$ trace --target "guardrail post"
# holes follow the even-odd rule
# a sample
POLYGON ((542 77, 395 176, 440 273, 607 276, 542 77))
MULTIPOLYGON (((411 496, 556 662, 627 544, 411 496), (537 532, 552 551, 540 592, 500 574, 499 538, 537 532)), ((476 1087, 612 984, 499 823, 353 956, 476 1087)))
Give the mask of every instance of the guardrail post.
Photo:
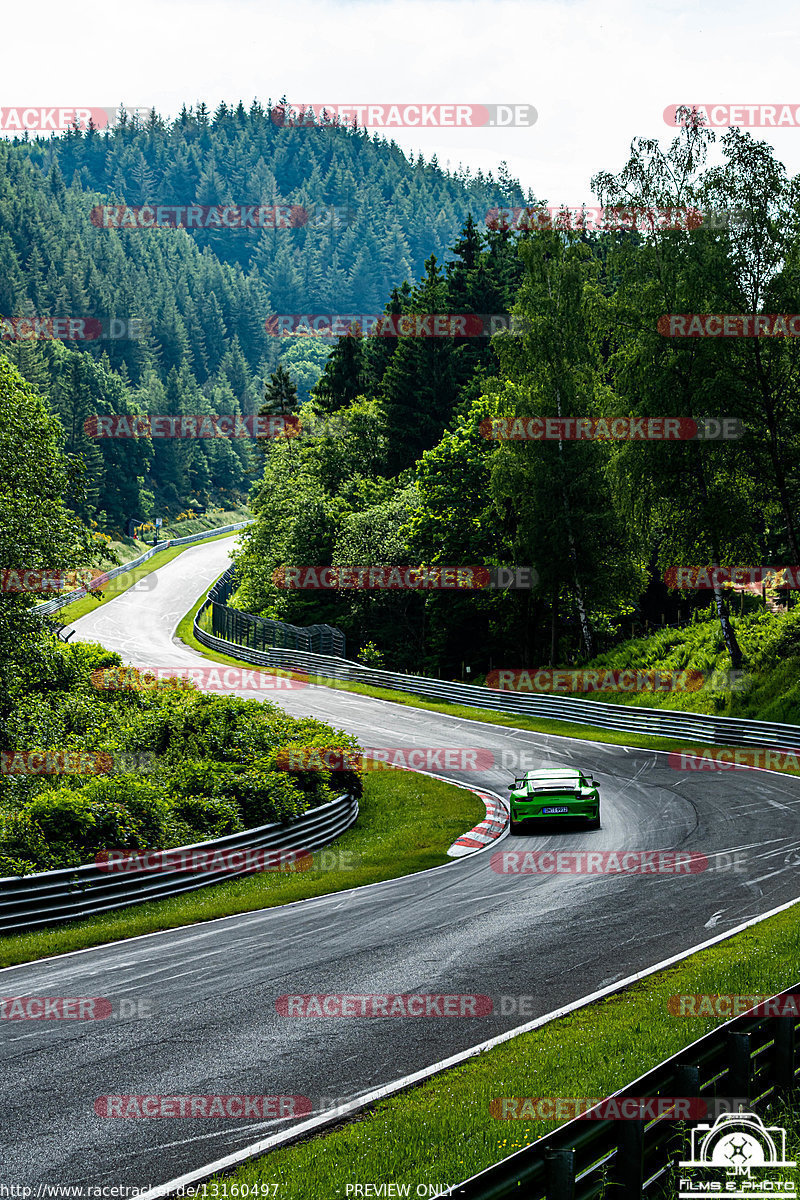
POLYGON ((642 1194, 643 1174, 643 1143, 645 1122, 641 1120, 621 1121, 617 1143, 616 1156, 610 1182, 612 1186, 611 1195, 617 1200, 639 1200, 642 1194))
POLYGON ((677 1065, 675 1076, 675 1093, 677 1097, 696 1098, 700 1096, 699 1067, 689 1064, 681 1063, 677 1065))
MULTIPOLYGON (((675 1069, 672 1090, 672 1099, 695 1099, 700 1097, 700 1071, 699 1067, 690 1063, 677 1063, 675 1069)), ((659 1138, 659 1149, 665 1162, 669 1160, 674 1150, 680 1148, 684 1139, 678 1130, 674 1129, 659 1138)), ((631 1196, 641 1197, 641 1186, 638 1193, 630 1192, 631 1196)), ((670 1121, 682 1120, 684 1118, 670 1117, 670 1121)))
POLYGON ((745 1033, 729 1033, 728 1038, 728 1059, 729 1063, 728 1080, 731 1095, 744 1097, 749 1101, 751 1097, 753 1080, 753 1068, 750 1045, 750 1035, 745 1033))
POLYGON ((560 1149, 549 1151, 545 1157, 546 1179, 546 1194, 547 1200, 575 1200, 574 1149, 560 1149))
POLYGON ((774 1081, 778 1089, 787 1093, 793 1090, 796 1084, 795 1075, 797 1067, 796 1038, 795 1028, 796 1024, 795 1018, 790 1016, 773 1018, 774 1030, 774 1038, 772 1072, 774 1081))

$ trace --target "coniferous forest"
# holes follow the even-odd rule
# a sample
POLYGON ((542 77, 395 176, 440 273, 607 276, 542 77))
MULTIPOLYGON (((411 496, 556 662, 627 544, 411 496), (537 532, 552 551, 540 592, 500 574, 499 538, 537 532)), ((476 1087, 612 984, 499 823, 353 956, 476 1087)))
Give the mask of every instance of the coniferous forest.
POLYGON ((104 530, 120 529, 127 518, 247 495, 258 457, 243 439, 107 444, 84 436, 83 422, 94 413, 255 414, 266 382, 280 360, 289 363, 302 400, 317 380, 331 347, 310 339, 289 348, 266 331, 270 313, 381 312, 392 289, 417 277, 431 253, 444 257, 470 212, 480 221, 493 205, 525 202, 521 191, 500 169, 499 178, 447 173, 434 159, 407 158, 394 142, 343 126, 310 129, 276 125, 271 107, 240 105, 209 113, 202 103, 167 124, 154 111, 146 122, 123 120, 110 131, 75 130, 57 138, 0 140, 0 317, 69 317, 142 322, 141 338, 82 342, 2 339, 2 351, 47 400, 65 427, 65 450, 86 463, 86 491, 81 514, 104 530), (117 230, 92 224, 92 209, 101 204, 298 206, 314 218, 291 228, 223 230, 203 229, 117 230), (332 208, 345 215, 325 221, 332 208))
MULTIPOLYGON (((138 319, 146 332, 140 339, 88 342, 4 339, 1 351, 56 415, 75 478, 69 510, 102 531, 120 530, 126 518, 250 497, 255 522, 242 541, 233 605, 296 624, 331 623, 346 632, 350 654, 376 664, 478 678, 513 655, 516 663, 589 661, 652 622, 682 626, 708 609, 718 644, 736 670, 744 663, 728 595, 669 591, 663 575, 675 563, 798 562, 800 462, 797 338, 665 337, 666 313, 794 313, 799 307, 797 188, 766 143, 731 128, 708 158, 715 135, 695 121, 678 130, 668 149, 640 138, 617 174, 602 171, 590 183, 605 206, 650 211, 699 209, 714 220, 588 228, 572 218, 527 224, 504 219, 497 207, 537 206, 501 168, 495 180, 406 156, 391 140, 339 125, 281 126, 267 109, 221 106, 212 116, 202 104, 167 124, 154 112, 105 132, 76 130, 58 139, 0 142, 0 315, 138 319), (286 591, 274 582, 282 566, 482 564, 535 567, 535 589, 468 592, 286 591), (728 441, 498 440, 485 436, 487 422, 512 417, 619 417, 734 418, 742 436, 728 441), (92 224, 97 204, 283 205, 346 212, 347 220, 270 229, 112 229, 92 224), (92 413, 247 414, 299 410, 305 427, 299 438, 95 439, 83 424, 92 413), (486 337, 365 336, 357 325, 338 340, 268 331, 270 315, 324 313, 513 314, 518 328, 486 337)), ((744 617, 754 598, 741 596, 736 611, 744 617)))

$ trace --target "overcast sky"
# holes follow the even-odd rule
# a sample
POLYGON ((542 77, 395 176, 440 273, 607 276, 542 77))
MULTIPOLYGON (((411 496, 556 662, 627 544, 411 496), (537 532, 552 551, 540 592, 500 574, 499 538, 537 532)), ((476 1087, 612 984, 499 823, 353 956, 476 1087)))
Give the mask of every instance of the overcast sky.
POLYGON ((794 128, 751 130, 771 143, 791 174, 800 173, 800 18, 797 1, 633 4, 627 0, 555 3, 538 0, 384 0, 305 0, 294 4, 269 0, 142 0, 101 4, 94 0, 39 0, 33 5, 12 4, 3 13, 4 54, 0 108, 30 105, 152 106, 169 116, 202 99, 213 109, 219 102, 287 97, 294 102, 432 104, 533 104, 539 117, 531 128, 395 129, 390 133, 404 149, 438 156, 440 164, 496 170, 501 160, 538 198, 556 204, 592 203, 589 180, 597 170, 620 171, 634 136, 658 137, 665 148, 673 134, 663 118, 664 108, 675 103, 789 105, 799 120, 794 128))

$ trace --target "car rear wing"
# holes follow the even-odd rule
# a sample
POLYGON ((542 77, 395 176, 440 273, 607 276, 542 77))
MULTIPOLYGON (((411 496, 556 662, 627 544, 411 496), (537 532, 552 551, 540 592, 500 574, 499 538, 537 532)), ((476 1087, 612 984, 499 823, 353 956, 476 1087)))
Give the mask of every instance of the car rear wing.
POLYGON ((538 786, 532 786, 532 781, 524 779, 520 779, 508 784, 508 790, 533 790, 537 796, 562 795, 569 793, 576 795, 580 794, 583 789, 580 784, 559 785, 555 784, 549 784, 538 786))

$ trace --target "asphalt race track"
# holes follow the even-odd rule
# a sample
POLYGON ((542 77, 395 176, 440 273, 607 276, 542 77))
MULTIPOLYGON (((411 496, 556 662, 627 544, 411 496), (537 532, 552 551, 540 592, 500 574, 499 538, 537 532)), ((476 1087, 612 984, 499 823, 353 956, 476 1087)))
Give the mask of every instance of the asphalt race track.
MULTIPOLYGON (((669 767, 664 754, 528 733, 406 708, 336 690, 311 686, 288 692, 241 692, 275 700, 293 714, 313 714, 357 735, 366 746, 484 747, 501 756, 527 750, 532 765, 579 764, 600 781, 604 826, 599 832, 557 831, 501 840, 498 849, 693 850, 709 856, 709 870, 687 875, 513 875, 492 871, 490 850, 435 871, 287 907, 224 919, 0 972, 0 996, 69 996, 145 1002, 153 1013, 149 1019, 4 1021, 0 1060, 0 1159, 4 1184, 36 1188, 37 1183, 155 1186, 279 1130, 288 1119, 116 1119, 95 1115, 95 1099, 107 1095, 302 1095, 320 1112, 632 974, 800 895, 800 780, 758 770, 680 772, 669 767), (495 1011, 484 1017, 318 1019, 280 1016, 275 1002, 283 993, 412 993, 490 995, 495 1011), (719 870, 734 852, 740 854, 740 870, 719 870), (514 997, 529 997, 521 1014, 514 997)), ((203 660, 171 638, 177 622, 228 563, 229 540, 193 547, 157 572, 155 588, 123 595, 77 623, 76 639, 102 642, 139 667, 196 665, 203 660)), ((511 772, 499 766, 470 774, 442 773, 506 795, 511 772)))

